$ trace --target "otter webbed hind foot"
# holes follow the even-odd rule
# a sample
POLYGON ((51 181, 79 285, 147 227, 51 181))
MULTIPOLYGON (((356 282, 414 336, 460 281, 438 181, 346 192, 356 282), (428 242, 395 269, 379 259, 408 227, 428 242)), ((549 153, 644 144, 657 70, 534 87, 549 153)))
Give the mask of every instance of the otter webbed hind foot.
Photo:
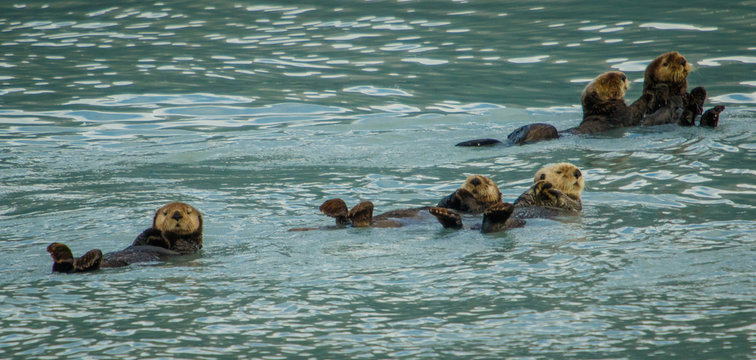
POLYGON ((699 126, 704 127, 717 127, 719 119, 720 113, 725 110, 725 106, 721 105, 718 105, 713 108, 706 111, 701 117, 699 126))
POLYGON ((338 198, 333 198, 335 199, 330 199, 324 202, 319 208, 321 212, 328 216, 336 219, 336 224, 343 226, 347 225, 351 222, 348 218, 348 208, 346 204, 342 199, 338 198))
POLYGON ((521 145, 546 140, 550 140, 559 138, 559 134, 556 128, 552 125, 544 123, 535 123, 533 124, 525 125, 515 130, 507 136, 508 143, 511 145, 521 145))
POLYGON ((495 145, 499 144, 503 144, 502 142, 496 139, 484 138, 486 139, 478 139, 461 142, 456 144, 455 146, 466 147, 478 147, 495 145))
POLYGON ((348 217, 351 221, 353 227, 369 227, 372 223, 373 211, 374 207, 371 201, 365 201, 358 204, 351 209, 348 213, 348 217))
POLYGON ((509 227, 507 221, 514 210, 514 206, 509 203, 501 203, 489 207, 484 213, 481 228, 481 232, 485 233, 489 233, 503 231, 509 227))
POLYGON ((54 261, 52 269, 53 272, 61 272, 65 273, 95 271, 94 270, 99 270, 102 259, 102 252, 98 249, 91 250, 79 258, 74 258, 70 249, 64 244, 55 242, 49 245, 47 249, 54 261))
POLYGON ((436 207, 431 207, 428 212, 435 217, 441 223, 444 228, 459 229, 463 227, 462 221, 460 215, 454 211, 446 208, 436 207))

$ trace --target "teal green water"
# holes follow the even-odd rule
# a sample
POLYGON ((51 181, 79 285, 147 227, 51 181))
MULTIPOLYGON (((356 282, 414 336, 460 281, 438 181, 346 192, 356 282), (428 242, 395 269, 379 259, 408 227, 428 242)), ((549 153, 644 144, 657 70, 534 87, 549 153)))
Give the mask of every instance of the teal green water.
POLYGON ((0 251, 0 357, 13 359, 280 358, 605 358, 754 358, 756 338, 756 200, 756 2, 668 4, 641 0, 628 5, 575 2, 425 1, 211 2, 50 2, 20 1, 0 3, 0 251), (564 161, 576 163, 585 173, 584 213, 578 219, 534 220, 527 227, 498 234, 444 230, 433 220, 396 229, 349 229, 292 233, 287 228, 332 224, 317 208, 326 198, 343 197, 350 205, 370 199, 378 211, 437 203, 471 174, 490 175, 510 202, 525 189, 540 165, 564 161), (663 127, 629 129, 594 137, 576 137, 522 147, 480 149, 454 148, 455 142, 482 137, 502 138, 521 124, 546 121, 564 129, 580 123, 580 91, 595 75, 611 69, 625 71, 634 83, 626 98, 638 97, 644 66, 659 53, 678 50, 695 66, 688 83, 708 88, 708 106, 726 104, 718 129, 663 127), (52 274, 46 244, 62 240, 78 254, 96 247, 108 252, 126 247, 150 223, 153 211, 168 201, 185 201, 205 215, 205 247, 201 254, 172 261, 75 275, 52 274))

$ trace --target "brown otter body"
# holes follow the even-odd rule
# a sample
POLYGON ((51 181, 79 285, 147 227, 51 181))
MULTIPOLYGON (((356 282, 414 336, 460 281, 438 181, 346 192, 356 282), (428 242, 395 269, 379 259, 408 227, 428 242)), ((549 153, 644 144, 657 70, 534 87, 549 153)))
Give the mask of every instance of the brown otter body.
MULTIPOLYGON (((584 180, 581 171, 571 163, 559 163, 545 166, 537 172, 534 178, 534 184, 515 201, 514 205, 507 203, 499 203, 486 209, 480 229, 484 233, 501 231, 511 228, 523 226, 527 218, 549 218, 564 214, 578 214, 582 209, 581 193, 584 186, 584 180)), ((462 228, 462 222, 459 214, 449 209, 437 208, 432 208, 428 211, 436 217, 445 228, 462 228)))
POLYGON ((98 249, 91 250, 80 258, 73 258, 72 251, 63 243, 52 243, 47 249, 54 261, 53 272, 79 272, 96 270, 100 268, 126 266, 133 263, 157 261, 169 256, 197 253, 202 247, 202 217, 200 212, 188 204, 178 202, 174 202, 161 207, 155 214, 152 227, 142 232, 134 241, 132 245, 123 250, 104 254, 98 249))
MULTIPOLYGON (((356 227, 399 227, 403 225, 404 220, 419 219, 423 212, 430 210, 430 206, 393 210, 373 217, 373 204, 369 201, 360 202, 350 210, 342 199, 336 198, 327 200, 320 206, 319 210, 328 216, 335 218, 337 227, 351 226, 356 227)), ((481 175, 472 175, 454 192, 440 201, 436 207, 452 209, 465 213, 481 213, 494 204, 500 203, 502 196, 497 185, 490 179, 481 175)), ((315 230, 319 228, 294 228, 289 231, 301 231, 315 230)))
MULTIPOLYGON (((647 67, 644 74, 644 82, 643 95, 653 95, 653 101, 648 104, 645 116, 642 121, 642 125, 657 125, 674 123, 684 126, 694 126, 696 119, 703 113, 703 107, 707 94, 703 87, 697 87, 687 94, 687 77, 691 70, 691 65, 679 52, 668 52, 654 59, 647 67)), ((716 122, 710 121, 715 118, 718 122, 719 113, 725 109, 721 106, 709 110, 706 120, 702 117, 699 126, 706 127, 716 127, 716 122)))

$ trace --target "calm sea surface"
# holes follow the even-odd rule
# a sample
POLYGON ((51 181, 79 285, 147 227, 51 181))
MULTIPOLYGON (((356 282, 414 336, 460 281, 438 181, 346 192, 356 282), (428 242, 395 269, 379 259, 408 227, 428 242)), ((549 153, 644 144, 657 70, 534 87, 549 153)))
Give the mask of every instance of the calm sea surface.
POLYGON ((26 359, 405 358, 511 358, 700 359, 756 358, 756 1, 631 2, 624 5, 571 1, 286 1, 17 1, 0 3, 0 305, 0 358, 26 359), (333 224, 317 208, 326 198, 341 197, 350 205, 370 199, 379 211, 434 204, 473 173, 491 176, 510 202, 528 186, 535 171, 546 163, 572 161, 585 173, 584 213, 578 218, 531 221, 527 227, 497 234, 445 230, 432 220, 396 229, 346 229, 291 233, 287 228, 333 224), (580 123, 580 91, 590 79, 607 70, 624 70, 633 82, 627 100, 639 97, 644 66, 658 54, 677 49, 695 66, 688 84, 708 88, 707 106, 726 104, 718 129, 663 127, 629 129, 592 137, 578 137, 520 147, 454 148, 455 142, 482 137, 503 138, 518 125, 545 121, 564 129, 580 123), (77 255, 93 248, 119 251, 150 225, 153 211, 169 201, 185 201, 205 213, 205 247, 201 254, 162 263, 70 275, 52 274, 46 246, 53 241, 66 242, 77 255))

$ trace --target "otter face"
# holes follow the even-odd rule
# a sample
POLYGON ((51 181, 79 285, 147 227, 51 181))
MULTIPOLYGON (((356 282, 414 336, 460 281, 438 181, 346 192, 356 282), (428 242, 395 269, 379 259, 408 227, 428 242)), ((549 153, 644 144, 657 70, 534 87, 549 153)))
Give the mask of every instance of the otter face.
POLYGON ((202 229, 202 217, 199 211, 187 204, 179 202, 174 202, 166 205, 157 210, 153 222, 153 228, 163 232, 174 233, 180 235, 184 235, 193 233, 202 229))
POLYGON ((570 195, 579 199, 584 186, 584 179, 579 168, 570 163, 559 163, 545 166, 536 172, 534 179, 534 182, 545 180, 552 184, 554 188, 559 190, 568 195, 570 195))
MULTIPOLYGON (((686 79, 691 69, 691 66, 683 56, 677 52, 670 52, 661 55, 652 61, 647 68, 649 70, 653 70, 653 78, 660 82, 680 82, 686 79)), ((646 78, 652 74, 646 74, 646 78)))
POLYGON ((585 87, 583 94, 584 99, 589 93, 594 93, 599 100, 604 101, 623 99, 625 94, 629 87, 629 82, 627 77, 624 73, 617 71, 609 71, 598 76, 585 87))
POLYGON ((491 204, 501 202, 502 196, 496 184, 490 178, 480 175, 473 175, 468 177, 460 189, 465 190, 472 194, 478 203, 491 204))

